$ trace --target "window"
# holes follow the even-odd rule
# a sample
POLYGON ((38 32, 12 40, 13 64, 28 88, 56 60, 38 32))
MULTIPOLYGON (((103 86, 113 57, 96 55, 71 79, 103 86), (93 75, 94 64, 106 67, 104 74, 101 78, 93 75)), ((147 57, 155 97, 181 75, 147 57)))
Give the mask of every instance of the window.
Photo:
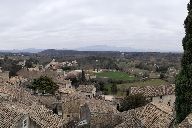
POLYGON ((27 127, 27 120, 24 120, 23 122, 23 126, 24 128, 27 127))

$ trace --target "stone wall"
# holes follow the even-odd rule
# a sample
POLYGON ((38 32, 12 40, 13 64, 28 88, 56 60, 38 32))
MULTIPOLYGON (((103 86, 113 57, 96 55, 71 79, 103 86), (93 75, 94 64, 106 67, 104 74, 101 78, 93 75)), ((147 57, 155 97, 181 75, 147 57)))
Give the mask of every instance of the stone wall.
POLYGON ((153 97, 152 100, 153 103, 161 103, 165 104, 174 108, 175 106, 175 99, 176 99, 175 95, 164 95, 166 96, 161 96, 153 97))

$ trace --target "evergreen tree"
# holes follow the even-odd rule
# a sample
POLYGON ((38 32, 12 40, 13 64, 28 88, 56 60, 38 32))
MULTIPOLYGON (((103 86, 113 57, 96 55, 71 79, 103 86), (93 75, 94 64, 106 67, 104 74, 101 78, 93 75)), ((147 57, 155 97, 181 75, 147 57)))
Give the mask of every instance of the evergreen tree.
POLYGON ((190 0, 190 2, 188 5, 188 15, 185 21, 184 20, 185 34, 186 34, 184 38, 183 39, 183 46, 184 52, 182 60, 182 65, 181 63, 182 68, 180 73, 177 77, 176 82, 176 117, 177 123, 179 123, 186 118, 187 115, 192 112, 192 0, 190 0))
POLYGON ((82 70, 81 79, 82 84, 83 83, 86 82, 85 72, 86 71, 82 70))
POLYGON ((131 95, 124 98, 125 99, 121 101, 120 106, 118 106, 118 110, 121 112, 126 111, 140 107, 144 106, 148 103, 150 102, 141 94, 136 94, 138 95, 131 95))
POLYGON ((52 79, 46 76, 41 76, 41 77, 37 79, 33 79, 35 80, 33 81, 31 86, 29 88, 33 89, 34 91, 38 90, 39 92, 44 93, 54 94, 59 88, 59 86, 55 83, 54 83, 52 79))
POLYGON ((111 87, 111 90, 112 94, 116 94, 118 90, 117 91, 117 86, 114 82, 111 87))

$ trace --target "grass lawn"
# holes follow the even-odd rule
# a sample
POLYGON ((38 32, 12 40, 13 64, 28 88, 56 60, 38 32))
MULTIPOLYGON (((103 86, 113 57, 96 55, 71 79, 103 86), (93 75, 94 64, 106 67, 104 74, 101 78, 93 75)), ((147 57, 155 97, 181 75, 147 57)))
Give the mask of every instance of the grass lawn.
POLYGON ((159 86, 165 84, 169 84, 165 81, 160 79, 151 79, 153 80, 142 81, 131 83, 121 84, 117 85, 117 88, 120 90, 124 90, 130 88, 128 87, 138 86, 142 87, 143 86, 159 86))
POLYGON ((134 80, 135 79, 134 76, 130 76, 129 74, 122 72, 117 71, 115 72, 112 71, 108 72, 104 72, 96 73, 96 76, 100 78, 103 77, 104 77, 116 80, 120 80, 127 81, 134 80))

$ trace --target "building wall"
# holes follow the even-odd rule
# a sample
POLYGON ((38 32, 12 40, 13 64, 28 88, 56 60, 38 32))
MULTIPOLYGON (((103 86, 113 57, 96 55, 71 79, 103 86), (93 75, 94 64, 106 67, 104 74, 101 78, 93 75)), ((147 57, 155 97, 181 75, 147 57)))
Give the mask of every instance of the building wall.
POLYGON ((165 95, 167 96, 162 96, 154 97, 152 98, 152 102, 157 103, 162 103, 167 105, 171 105, 169 106, 174 107, 175 101, 175 95, 165 95))
POLYGON ((80 108, 80 121, 86 120, 89 124, 90 123, 91 115, 90 111, 86 103, 85 105, 80 108))
POLYGON ((40 126, 35 123, 35 122, 30 119, 30 121, 29 128, 42 128, 40 126))
POLYGON ((94 86, 94 89, 92 91, 93 96, 97 95, 96 94, 96 88, 94 86))
POLYGON ((104 128, 111 127, 113 119, 113 115, 109 113, 91 113, 90 127, 91 126, 93 128, 104 128))
POLYGON ((28 115, 24 116, 17 124, 19 124, 15 127, 18 128, 42 128, 35 123, 35 122, 30 119, 28 115))
POLYGON ((66 88, 72 88, 71 82, 67 83, 66 84, 66 88))
POLYGON ((79 100, 75 100, 71 99, 73 100, 65 102, 62 104, 63 115, 63 119, 67 120, 65 121, 79 120, 80 114, 80 101, 79 100))
MULTIPOLYGON (((80 121, 86 120, 88 123, 90 127, 91 128, 113 128, 113 127, 121 122, 121 119, 119 115, 117 114, 106 112, 107 113, 103 112, 97 112, 93 111, 91 112, 89 107, 86 103, 85 105, 81 106, 80 111, 80 121)), ((97 107, 99 107, 98 105, 97 107)))
POLYGON ((92 128, 102 128, 109 127, 111 125, 112 121, 112 114, 106 113, 91 113, 89 108, 87 104, 85 104, 85 105, 81 107, 80 112, 80 121, 86 120, 90 126, 92 128))
POLYGON ((94 94, 92 93, 87 93, 83 92, 84 96, 88 97, 89 98, 93 98, 94 94))
POLYGON ((1 84, 2 82, 6 82, 9 81, 9 72, 7 71, 3 71, 5 72, 0 72, 0 80, 1 84))
POLYGON ((30 125, 30 120, 28 115, 24 116, 18 123, 18 124, 16 128, 31 128, 30 125), (25 122, 25 123, 24 124, 24 122, 25 122))

